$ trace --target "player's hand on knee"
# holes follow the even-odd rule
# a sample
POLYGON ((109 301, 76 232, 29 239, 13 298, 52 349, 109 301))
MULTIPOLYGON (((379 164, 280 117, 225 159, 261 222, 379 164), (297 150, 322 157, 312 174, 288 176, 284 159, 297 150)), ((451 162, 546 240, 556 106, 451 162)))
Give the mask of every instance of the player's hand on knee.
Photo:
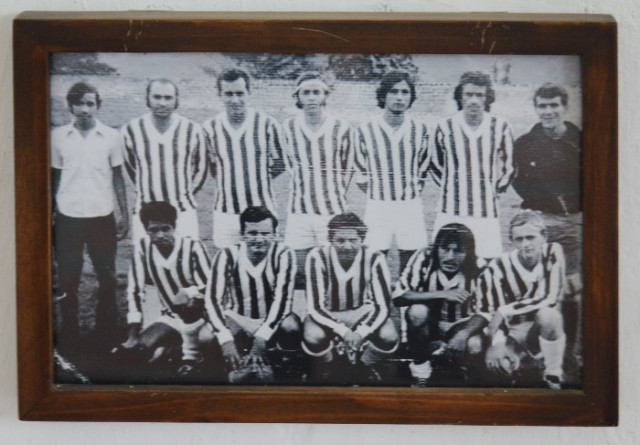
POLYGON ((360 348, 362 344, 363 339, 357 332, 349 330, 346 334, 344 338, 344 342, 348 350, 353 353, 357 352, 360 348))
POLYGON ((221 345, 222 353, 225 364, 229 370, 236 370, 240 368, 241 360, 239 355, 235 344, 233 340, 226 342, 221 345))
POLYGON ((500 375, 511 375, 519 368, 519 359, 517 355, 504 344, 497 344, 491 346, 487 351, 485 358, 485 363, 488 370, 500 375))
POLYGON ((454 335, 448 342, 446 346, 447 351, 452 354, 457 356, 463 353, 466 349, 469 336, 465 331, 460 331, 454 335))

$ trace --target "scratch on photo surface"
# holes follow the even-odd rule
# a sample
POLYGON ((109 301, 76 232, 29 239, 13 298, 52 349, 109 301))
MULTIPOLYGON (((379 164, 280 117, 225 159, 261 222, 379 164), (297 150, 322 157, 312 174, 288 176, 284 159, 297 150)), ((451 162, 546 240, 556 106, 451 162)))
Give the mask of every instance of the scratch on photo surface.
POLYGON ((127 42, 128 38, 132 35, 133 21, 131 18, 129 21, 129 28, 124 38, 123 47, 124 45, 124 51, 127 52, 128 50, 127 42))
POLYGON ((292 27, 292 29, 309 31, 316 32, 328 35, 336 38, 343 41, 350 43, 350 40, 344 38, 338 35, 321 30, 317 29, 302 27, 292 27))

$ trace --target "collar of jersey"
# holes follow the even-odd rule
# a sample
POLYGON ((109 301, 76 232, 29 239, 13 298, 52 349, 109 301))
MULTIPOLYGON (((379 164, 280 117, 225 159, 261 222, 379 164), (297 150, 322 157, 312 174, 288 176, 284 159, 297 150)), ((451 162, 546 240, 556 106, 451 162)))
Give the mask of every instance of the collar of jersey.
POLYGON ((357 254, 348 270, 345 270, 340 263, 337 253, 334 247, 330 245, 329 252, 336 272, 340 277, 347 278, 351 278, 357 273, 358 269, 358 264, 360 263, 364 248, 359 249, 357 254))
POLYGON ((543 271, 542 260, 538 262, 534 268, 530 271, 523 266, 520 261, 517 252, 517 250, 513 250, 510 254, 512 262, 514 266, 520 275, 525 281, 529 282, 533 282, 539 279, 543 275, 543 271))
POLYGON ((240 134, 244 133, 249 125, 253 122, 256 111, 252 108, 247 108, 244 122, 237 128, 233 127, 229 120, 228 115, 226 111, 223 112, 223 118, 222 122, 224 127, 226 128, 228 132, 236 134, 240 134))
POLYGON ((247 246, 245 242, 241 242, 239 245, 238 254, 238 266, 254 277, 259 276, 263 273, 266 266, 267 261, 274 247, 275 243, 270 246, 267 253, 263 259, 258 264, 254 265, 251 261, 248 256, 247 250, 247 246))
POLYGON ((171 122, 170 126, 166 129, 164 133, 160 133, 154 125, 153 120, 151 113, 146 114, 144 117, 146 123, 150 131, 154 133, 157 140, 165 141, 163 143, 170 143, 174 136, 174 130, 180 121, 180 117, 175 111, 171 117, 171 122))
POLYGON ((322 124, 317 130, 313 130, 308 127, 305 120, 304 114, 301 114, 297 117, 300 129, 310 139, 316 139, 322 135, 327 127, 333 123, 334 119, 331 115, 325 112, 325 120, 322 124))
POLYGON ((182 244, 183 238, 176 236, 175 238, 174 245, 173 249, 169 256, 165 258, 159 250, 154 244, 150 242, 153 256, 154 254, 156 264, 161 264, 164 268, 165 266, 173 263, 182 244))

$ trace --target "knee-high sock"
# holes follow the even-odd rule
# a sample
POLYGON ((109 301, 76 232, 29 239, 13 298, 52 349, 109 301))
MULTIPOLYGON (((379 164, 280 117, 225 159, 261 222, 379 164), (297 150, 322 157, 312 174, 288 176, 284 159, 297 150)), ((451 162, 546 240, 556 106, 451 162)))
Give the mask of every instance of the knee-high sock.
POLYGON ((545 369, 545 375, 553 375, 561 377, 563 372, 563 361, 566 343, 566 337, 564 333, 558 339, 551 341, 547 340, 540 336, 539 341, 542 356, 544 361, 545 369))

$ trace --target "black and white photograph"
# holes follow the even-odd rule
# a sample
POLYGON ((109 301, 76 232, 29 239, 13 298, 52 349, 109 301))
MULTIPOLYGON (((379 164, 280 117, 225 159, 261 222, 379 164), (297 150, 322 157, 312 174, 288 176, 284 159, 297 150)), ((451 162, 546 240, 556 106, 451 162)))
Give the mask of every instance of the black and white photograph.
POLYGON ((581 179, 582 88, 580 56, 564 55, 298 54, 258 53, 99 53, 51 53, 49 60, 53 255, 54 380, 60 384, 152 384, 329 386, 582 388, 583 227, 581 179))

